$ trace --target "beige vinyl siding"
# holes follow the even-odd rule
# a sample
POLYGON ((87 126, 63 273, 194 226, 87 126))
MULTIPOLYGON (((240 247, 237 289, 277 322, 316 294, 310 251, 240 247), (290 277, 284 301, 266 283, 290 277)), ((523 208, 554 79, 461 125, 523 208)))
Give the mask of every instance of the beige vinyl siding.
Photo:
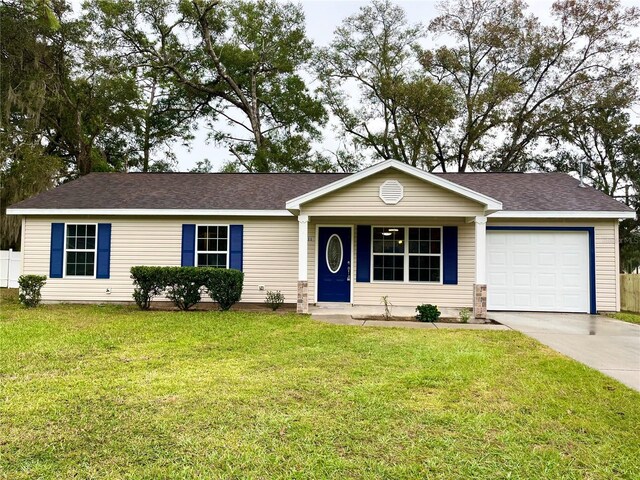
POLYGON ((297 257, 298 223, 296 218, 133 218, 114 217, 108 218, 45 218, 29 217, 25 223, 24 261, 23 268, 25 274, 49 274, 51 222, 90 223, 112 223, 111 250, 111 267, 109 279, 72 278, 48 279, 42 293, 44 301, 114 302, 133 301, 131 296, 133 289, 129 271, 132 265, 152 265, 179 266, 181 261, 181 247, 182 223, 207 224, 243 224, 243 268, 245 280, 242 302, 263 302, 265 293, 257 288, 264 284, 266 290, 281 290, 287 303, 295 303, 297 290, 297 257), (105 293, 107 288, 111 290, 110 294, 105 293))
MULTIPOLYGON (((111 279, 70 278, 62 279, 49 279, 43 290, 44 301, 116 302, 131 301, 132 285, 128 270, 133 265, 180 265, 182 224, 244 224, 243 268, 246 275, 242 302, 263 302, 265 292, 257 290, 259 285, 265 285, 265 290, 282 290, 288 303, 295 303, 297 291, 298 237, 298 223, 296 218, 154 218, 150 217, 72 218, 47 218, 29 217, 24 221, 23 250, 23 273, 49 275, 51 222, 96 223, 112 223, 111 256, 111 279)), ((352 245, 353 304, 378 305, 382 296, 387 294, 394 305, 412 306, 421 303, 433 303, 443 307, 471 307, 475 273, 475 246, 474 223, 466 223, 462 218, 420 218, 401 216, 384 218, 382 215, 376 219, 364 217, 312 217, 309 226, 308 261, 309 303, 316 303, 316 241, 318 225, 346 225, 352 227, 354 238, 357 225, 432 226, 459 225, 459 258, 458 285, 382 282, 361 283, 354 280, 357 270, 355 251, 357 241, 355 237, 352 245)), ((516 226, 595 226, 597 310, 602 311, 615 311, 619 309, 617 220, 521 220, 493 219, 489 217, 488 225, 516 226)))
POLYGON ((409 217, 458 216, 468 216, 483 215, 484 207, 480 203, 470 200, 455 193, 399 171, 389 169, 366 178, 302 205, 302 213, 311 216, 351 216, 355 215, 374 216, 404 216, 409 217), (397 180, 404 186, 404 197, 397 205, 387 205, 379 197, 379 187, 385 180, 397 180))
POLYGON ((297 295, 298 261, 298 225, 297 218, 279 218, 275 217, 243 221, 237 219, 233 223, 244 223, 243 268, 245 275, 244 293, 242 299, 246 302, 263 302, 267 290, 279 290, 284 294, 286 303, 296 303, 297 295), (259 291, 259 285, 265 285, 265 291, 259 291))
POLYGON ((472 297, 475 274, 475 235, 474 224, 465 223, 463 219, 424 218, 420 219, 408 218, 366 220, 355 218, 347 218, 339 223, 329 217, 314 219, 309 228, 310 241, 309 246, 309 303, 316 303, 316 258, 324 258, 323 252, 317 252, 317 226, 336 225, 351 226, 354 239, 352 250, 352 303, 360 305, 379 305, 382 296, 387 295, 393 305, 402 306, 415 306, 421 303, 432 303, 444 307, 472 307, 472 297), (357 244, 357 225, 388 226, 435 226, 458 225, 458 285, 453 285, 407 282, 356 282, 357 262, 355 251, 357 244))
POLYGON ((512 220, 496 219, 488 217, 488 226, 545 226, 594 227, 595 239, 596 289, 596 307, 598 311, 619 311, 619 291, 618 258, 619 252, 617 240, 618 220, 590 220, 586 221, 578 219, 546 220, 536 220, 516 219, 512 220))
POLYGON ((595 224, 596 276, 596 305, 598 311, 619 311, 619 296, 618 246, 616 238, 616 232, 618 228, 618 220, 614 221, 607 221, 595 224))

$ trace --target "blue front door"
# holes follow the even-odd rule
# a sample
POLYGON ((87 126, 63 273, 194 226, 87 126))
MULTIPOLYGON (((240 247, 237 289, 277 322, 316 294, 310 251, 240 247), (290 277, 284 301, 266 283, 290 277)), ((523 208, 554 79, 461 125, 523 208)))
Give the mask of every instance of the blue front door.
POLYGON ((318 302, 350 302, 351 268, 351 227, 319 227, 318 242, 318 302))

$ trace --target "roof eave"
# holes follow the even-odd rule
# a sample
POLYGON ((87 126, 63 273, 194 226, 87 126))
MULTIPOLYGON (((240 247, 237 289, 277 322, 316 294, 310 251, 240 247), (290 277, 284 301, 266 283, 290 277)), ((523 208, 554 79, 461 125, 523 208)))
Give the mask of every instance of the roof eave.
POLYGON ((290 212, 284 209, 271 210, 231 209, 107 209, 57 208, 7 208, 7 215, 38 216, 57 216, 61 215, 68 216, 79 216, 83 215, 100 216, 269 216, 267 217, 293 216, 290 212))
POLYGON ((573 218, 578 219, 582 218, 597 219, 632 219, 636 217, 636 211, 526 211, 504 210, 489 215, 489 218, 498 218, 502 219, 535 218, 545 219, 560 218, 568 219, 573 218))

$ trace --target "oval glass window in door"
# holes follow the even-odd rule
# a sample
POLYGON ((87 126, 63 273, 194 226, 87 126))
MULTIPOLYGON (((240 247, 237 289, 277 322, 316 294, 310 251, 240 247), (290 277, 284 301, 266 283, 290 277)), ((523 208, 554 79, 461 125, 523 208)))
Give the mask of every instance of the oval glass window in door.
POLYGON ((326 252, 326 259, 328 268, 331 273, 337 273, 342 265, 343 257, 343 247, 342 242, 340 238, 337 234, 332 234, 327 243, 326 252))

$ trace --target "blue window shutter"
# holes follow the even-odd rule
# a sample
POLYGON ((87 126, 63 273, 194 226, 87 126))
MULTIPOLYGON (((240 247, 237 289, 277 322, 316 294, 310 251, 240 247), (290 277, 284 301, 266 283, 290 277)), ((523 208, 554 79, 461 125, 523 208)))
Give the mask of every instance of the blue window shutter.
POLYGON ((182 224, 182 241, 181 262, 181 266, 195 266, 195 238, 196 228, 195 224, 182 224))
POLYGON ((458 284, 458 226, 445 226, 443 229, 443 284, 458 284))
POLYGON ((98 223, 97 242, 97 259, 96 278, 105 279, 110 278, 110 255, 111 233, 111 224, 107 223, 98 223))
POLYGON ((356 259, 357 263, 356 280, 358 282, 370 282, 371 258, 371 226, 367 225, 357 225, 357 242, 356 259))
POLYGON ((230 225, 230 249, 229 268, 242 271, 243 267, 243 225, 230 225))
POLYGON ((51 223, 51 236, 50 259, 50 267, 49 278, 62 278, 63 276, 64 241, 64 223, 51 223))

